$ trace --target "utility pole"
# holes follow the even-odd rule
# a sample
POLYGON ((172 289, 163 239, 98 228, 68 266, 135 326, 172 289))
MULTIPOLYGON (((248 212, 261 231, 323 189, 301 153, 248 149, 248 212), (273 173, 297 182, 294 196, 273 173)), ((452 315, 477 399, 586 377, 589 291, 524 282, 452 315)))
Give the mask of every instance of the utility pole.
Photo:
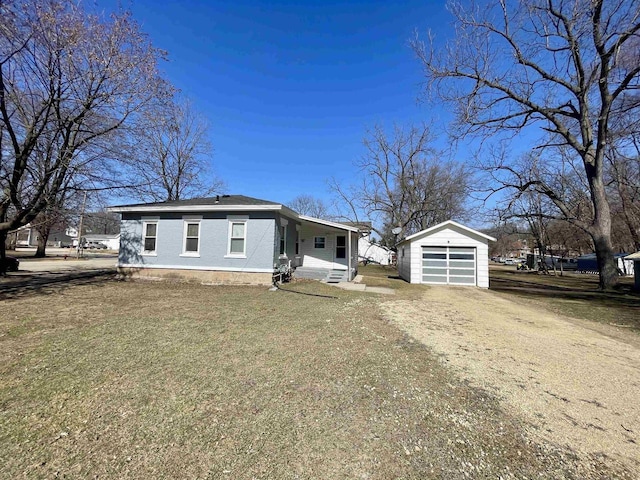
POLYGON ((85 191, 83 201, 82 207, 80 215, 79 226, 78 237, 77 254, 76 258, 80 258, 82 256, 83 252, 82 232, 83 226, 84 215, 85 211, 87 195, 87 191, 85 191))

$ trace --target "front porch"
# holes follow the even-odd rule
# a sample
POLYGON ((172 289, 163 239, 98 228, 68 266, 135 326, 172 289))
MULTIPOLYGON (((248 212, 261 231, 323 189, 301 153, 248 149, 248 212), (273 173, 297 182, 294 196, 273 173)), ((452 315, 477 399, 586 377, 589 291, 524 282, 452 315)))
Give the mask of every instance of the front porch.
POLYGON ((352 280, 357 273, 358 237, 358 228, 311 217, 300 216, 301 223, 299 231, 299 264, 294 275, 298 278, 314 279, 334 283, 352 280))

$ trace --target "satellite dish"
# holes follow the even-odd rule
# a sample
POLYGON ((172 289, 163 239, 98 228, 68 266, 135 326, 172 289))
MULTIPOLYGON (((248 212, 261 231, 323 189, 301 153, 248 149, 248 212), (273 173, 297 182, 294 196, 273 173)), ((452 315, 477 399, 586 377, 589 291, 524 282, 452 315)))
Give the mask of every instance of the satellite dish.
POLYGON ((391 230, 394 235, 397 235, 401 233, 402 229, 401 227, 396 227, 391 230))

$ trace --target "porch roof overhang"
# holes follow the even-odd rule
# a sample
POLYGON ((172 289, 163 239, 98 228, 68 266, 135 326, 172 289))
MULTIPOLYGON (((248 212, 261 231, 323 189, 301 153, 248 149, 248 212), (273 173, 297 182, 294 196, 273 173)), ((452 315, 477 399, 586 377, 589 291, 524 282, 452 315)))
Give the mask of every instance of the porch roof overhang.
POLYGON ((356 233, 359 231, 357 227, 347 225, 339 223, 307 216, 303 215, 298 215, 299 221, 310 223, 327 227, 331 227, 336 229, 356 233))

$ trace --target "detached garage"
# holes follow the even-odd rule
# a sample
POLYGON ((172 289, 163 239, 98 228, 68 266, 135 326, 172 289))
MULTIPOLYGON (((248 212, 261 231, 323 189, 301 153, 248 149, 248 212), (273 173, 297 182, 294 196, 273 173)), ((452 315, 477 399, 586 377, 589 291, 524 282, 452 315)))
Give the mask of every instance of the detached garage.
POLYGON ((411 283, 446 285, 474 286, 489 288, 488 261, 488 242, 497 240, 485 234, 450 220, 437 225, 412 235, 399 242, 397 246, 397 257, 398 271, 401 278, 411 283))

